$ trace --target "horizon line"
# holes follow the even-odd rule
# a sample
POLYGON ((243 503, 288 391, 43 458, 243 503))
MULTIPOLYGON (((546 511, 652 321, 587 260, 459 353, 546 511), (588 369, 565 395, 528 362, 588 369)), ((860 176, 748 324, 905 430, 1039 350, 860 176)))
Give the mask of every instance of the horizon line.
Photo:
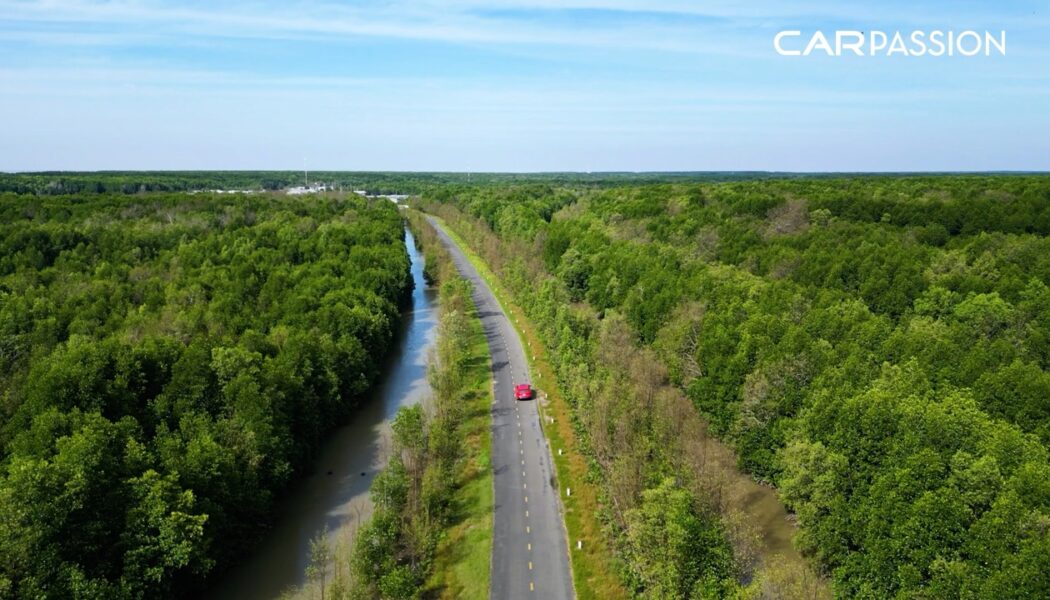
MULTIPOLYGON (((881 175, 904 174, 914 175, 931 174, 1017 174, 1050 175, 1050 170, 1012 169, 912 170, 780 170, 754 169, 676 170, 600 170, 594 171, 572 170, 516 171, 489 170, 477 171, 374 169, 361 170, 351 169, 320 169, 310 169, 310 173, 373 174, 403 174, 484 175, 684 175, 707 174, 778 174, 801 175, 881 175)), ((107 169, 87 170, 63 169, 28 171, 0 171, 0 176, 32 175, 69 175, 92 174, 143 173, 178 174, 195 173, 300 173, 302 168, 254 168, 250 169, 107 169)))

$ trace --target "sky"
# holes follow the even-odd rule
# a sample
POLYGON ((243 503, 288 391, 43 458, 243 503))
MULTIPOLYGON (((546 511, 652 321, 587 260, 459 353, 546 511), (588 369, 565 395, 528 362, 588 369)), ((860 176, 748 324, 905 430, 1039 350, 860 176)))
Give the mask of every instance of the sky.
POLYGON ((907 171, 1050 170, 1050 2, 1042 1, 854 1, 526 0, 320 1, 0 0, 0 171, 135 169, 297 169, 435 171, 907 171), (801 46, 813 32, 860 31, 1007 31, 1007 56, 780 56, 772 40, 779 30, 803 31, 801 46))

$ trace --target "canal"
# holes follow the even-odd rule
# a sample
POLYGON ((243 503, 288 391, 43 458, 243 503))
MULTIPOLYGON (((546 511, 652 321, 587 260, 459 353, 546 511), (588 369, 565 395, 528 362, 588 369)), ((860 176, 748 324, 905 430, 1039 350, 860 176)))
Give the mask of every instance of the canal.
POLYGON ((416 248, 412 234, 406 230, 406 243, 414 286, 411 303, 404 314, 395 347, 380 383, 369 400, 359 407, 349 422, 331 433, 312 470, 291 489, 284 499, 276 522, 251 555, 221 578, 208 596, 213 599, 273 599, 306 583, 310 541, 327 528, 332 551, 347 552, 356 529, 371 515, 372 507, 368 492, 374 476, 386 465, 390 446, 390 422, 401 407, 419 402, 430 391, 426 377, 428 353, 436 338, 436 290, 427 285, 423 276, 423 258, 416 248))

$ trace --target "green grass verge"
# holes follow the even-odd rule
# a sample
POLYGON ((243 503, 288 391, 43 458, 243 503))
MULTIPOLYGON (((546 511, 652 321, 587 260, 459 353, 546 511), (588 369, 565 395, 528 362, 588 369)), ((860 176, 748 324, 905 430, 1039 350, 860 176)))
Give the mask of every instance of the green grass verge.
POLYGON ((425 587, 425 597, 437 598, 487 599, 489 594, 493 529, 494 497, 493 475, 491 465, 491 418, 492 386, 489 350, 476 312, 471 320, 470 372, 471 386, 465 397, 469 405, 463 427, 467 448, 465 461, 457 491, 453 498, 456 514, 436 552, 433 572, 425 587))
POLYGON ((552 425, 544 418, 540 419, 552 451, 565 519, 576 597, 582 600, 614 599, 629 597, 616 573, 616 560, 602 537, 600 524, 597 519, 598 500, 595 488, 585 482, 587 463, 575 445, 575 434, 571 426, 570 409, 559 391, 553 369, 547 358, 545 348, 532 325, 487 265, 454 230, 437 217, 433 217, 456 243, 489 286, 498 301, 510 317, 519 335, 527 344, 526 353, 535 386, 548 395, 547 407, 540 404, 541 416, 555 419, 552 425), (572 496, 565 496, 565 488, 572 488, 572 496), (582 542, 582 549, 577 548, 577 541, 582 542))

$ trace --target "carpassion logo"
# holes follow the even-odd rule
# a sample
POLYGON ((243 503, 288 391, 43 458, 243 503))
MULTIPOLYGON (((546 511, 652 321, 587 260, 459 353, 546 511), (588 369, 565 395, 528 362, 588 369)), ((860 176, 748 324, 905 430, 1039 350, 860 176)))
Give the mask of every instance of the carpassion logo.
POLYGON ((992 32, 988 31, 915 30, 908 33, 879 31, 837 30, 828 34, 818 30, 807 36, 801 30, 785 30, 777 33, 773 39, 773 45, 777 53, 784 56, 800 56, 823 55, 837 57, 854 55, 871 57, 878 56, 936 57, 953 56, 970 57, 999 55, 1007 56, 1007 31, 992 32))

